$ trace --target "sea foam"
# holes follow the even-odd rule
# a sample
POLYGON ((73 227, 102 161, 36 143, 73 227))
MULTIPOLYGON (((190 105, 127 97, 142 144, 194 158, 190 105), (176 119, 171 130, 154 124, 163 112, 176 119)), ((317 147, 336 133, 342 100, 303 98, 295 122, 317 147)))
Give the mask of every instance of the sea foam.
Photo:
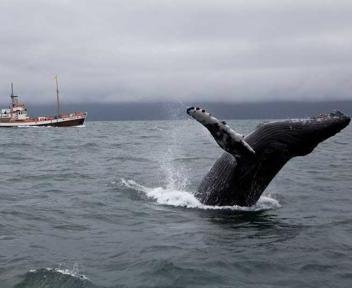
POLYGON ((192 192, 179 190, 176 189, 159 187, 152 188, 144 186, 132 180, 121 179, 122 184, 127 187, 134 190, 144 194, 149 198, 155 200, 158 204, 174 206, 176 207, 195 208, 209 210, 220 210, 249 211, 257 211, 273 209, 281 207, 278 201, 270 196, 271 195, 261 196, 256 204, 250 207, 244 207, 236 205, 232 206, 212 206, 203 204, 196 198, 192 192))

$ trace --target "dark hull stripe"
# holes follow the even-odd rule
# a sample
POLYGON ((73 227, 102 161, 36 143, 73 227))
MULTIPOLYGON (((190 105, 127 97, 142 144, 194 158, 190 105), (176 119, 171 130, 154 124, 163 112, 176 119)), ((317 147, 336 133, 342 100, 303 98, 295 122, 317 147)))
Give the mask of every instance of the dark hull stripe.
POLYGON ((9 128, 28 127, 66 127, 70 127, 79 126, 84 124, 85 118, 80 118, 82 119, 77 119, 69 120, 58 122, 53 122, 42 124, 37 123, 36 125, 20 126, 0 126, 0 128, 9 128))
POLYGON ((83 125, 85 118, 81 118, 83 119, 66 120, 68 121, 58 122, 54 122, 41 125, 34 125, 37 126, 45 126, 62 127, 70 127, 83 125))

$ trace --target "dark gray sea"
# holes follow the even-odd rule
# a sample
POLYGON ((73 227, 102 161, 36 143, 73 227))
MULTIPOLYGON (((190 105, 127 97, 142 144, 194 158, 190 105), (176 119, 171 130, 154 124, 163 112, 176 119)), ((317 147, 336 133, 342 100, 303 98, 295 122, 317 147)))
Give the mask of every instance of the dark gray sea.
MULTIPOLYGON (((84 128, 21 128, 0 130, 0 287, 36 287, 66 288, 73 287, 314 287, 352 287, 352 125, 318 146, 312 154, 291 160, 268 187, 256 206, 246 209, 239 207, 206 207, 192 196, 202 178, 222 152, 205 129, 193 120, 176 121, 88 122, 84 128)), ((252 130, 261 120, 228 121, 237 132, 246 133, 252 130)))

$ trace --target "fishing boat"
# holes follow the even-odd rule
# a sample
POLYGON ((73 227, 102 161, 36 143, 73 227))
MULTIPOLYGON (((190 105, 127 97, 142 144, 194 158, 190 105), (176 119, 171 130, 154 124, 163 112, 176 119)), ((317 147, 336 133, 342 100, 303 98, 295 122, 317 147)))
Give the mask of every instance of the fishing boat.
POLYGON ((27 109, 25 105, 19 101, 18 96, 14 95, 13 88, 13 83, 11 83, 11 102, 9 108, 1 109, 0 112, 0 127, 20 127, 43 126, 65 127, 82 126, 87 116, 87 112, 83 112, 61 113, 60 108, 59 93, 57 77, 56 76, 56 81, 57 111, 57 115, 53 116, 49 116, 29 117, 27 109))

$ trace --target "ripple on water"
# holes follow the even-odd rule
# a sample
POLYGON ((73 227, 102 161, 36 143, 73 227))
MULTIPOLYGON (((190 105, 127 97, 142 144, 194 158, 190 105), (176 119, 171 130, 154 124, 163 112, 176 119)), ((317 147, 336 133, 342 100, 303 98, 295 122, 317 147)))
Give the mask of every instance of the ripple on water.
MULTIPOLYGON (((351 221, 352 215, 350 195, 352 162, 347 144, 352 142, 352 126, 317 148, 310 156, 295 158, 284 167, 267 189, 266 193, 254 207, 208 207, 201 204, 192 193, 222 151, 205 130, 192 121, 91 122, 83 129, 17 129, 2 130, 0 140, 0 191, 0 270, 1 288, 28 287, 203 287, 349 287, 352 279, 351 269, 352 263, 351 221), (46 269, 42 267, 56 267, 57 263, 77 263, 82 263, 84 269, 80 271, 64 264, 63 267, 46 269)), ((228 121, 229 125, 242 133, 249 132, 259 121, 228 121)))

